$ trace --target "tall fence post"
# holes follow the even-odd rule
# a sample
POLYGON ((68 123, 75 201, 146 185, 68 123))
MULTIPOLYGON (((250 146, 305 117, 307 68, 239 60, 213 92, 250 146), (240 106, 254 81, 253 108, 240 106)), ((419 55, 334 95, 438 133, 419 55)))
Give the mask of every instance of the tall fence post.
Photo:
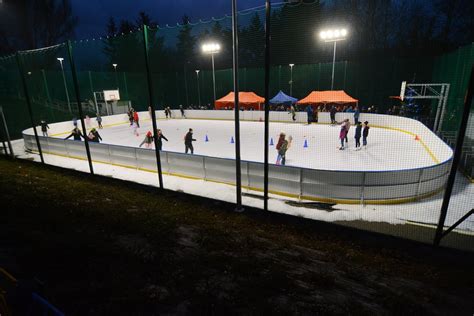
MULTIPOLYGON (((0 114, 2 117, 3 124, 7 140, 7 142, 10 153, 11 158, 15 158, 12 146, 7 124, 3 110, 3 107, 0 106, 0 114)), ((2 138, 2 141, 5 152, 6 155, 7 153, 7 151, 6 146, 3 140, 2 138)), ((0 134, 1 136, 1 132, 0 134)))
POLYGON ((20 73, 20 77, 22 82, 24 92, 28 110, 30 117, 31 124, 33 128, 36 142, 40 157, 42 163, 45 164, 42 151, 41 146, 38 135, 35 122, 34 121, 32 109, 31 105, 31 101, 26 81, 24 68, 22 60, 19 52, 17 52, 16 56, 18 67, 20 73))
POLYGON ((73 82, 75 90, 76 100, 78 107, 82 130, 83 130, 84 141, 87 155, 90 171, 91 174, 94 174, 93 166, 90 151, 88 139, 87 134, 87 130, 85 125, 82 107, 80 94, 77 76, 76 70, 73 57, 72 49, 72 45, 69 39, 66 44, 67 47, 68 57, 71 69, 73 82))
POLYGON ((236 0, 232 0, 232 28, 233 50, 233 74, 234 96, 235 135, 235 152, 236 174, 236 212, 243 212, 242 202, 241 183, 241 166, 240 143, 240 131, 239 94, 238 71, 238 42, 237 9, 237 5, 236 0))
POLYGON ((45 70, 43 69, 41 70, 44 86, 47 98, 49 105, 51 116, 53 119, 54 120, 55 120, 54 115, 53 109, 52 106, 53 106, 51 98, 49 91, 49 88, 46 76, 45 70))
POLYGON ((264 94, 265 102, 264 129, 264 211, 268 211, 268 196, 269 184, 268 186, 269 178, 269 167, 268 163, 269 153, 269 92, 270 70, 270 45, 271 33, 270 29, 271 19, 270 21, 271 2, 270 0, 266 0, 266 10, 265 33, 265 96, 264 94))
POLYGON ((439 246, 441 240, 443 236, 443 230, 451 196, 456 176, 457 171, 461 157, 464 140, 468 123, 474 90, 474 65, 471 69, 470 78, 467 91, 464 102, 464 108, 459 131, 454 152, 453 160, 443 200, 438 224, 434 241, 434 246, 439 246))
POLYGON ((156 115, 154 106, 154 102, 153 85, 149 62, 149 54, 148 31, 148 26, 143 24, 143 31, 145 62, 147 77, 148 88, 149 104, 151 110, 153 131, 154 138, 155 152, 157 167, 159 183, 159 188, 163 189, 162 167, 161 164, 160 152, 158 148, 158 139, 157 130, 156 115))

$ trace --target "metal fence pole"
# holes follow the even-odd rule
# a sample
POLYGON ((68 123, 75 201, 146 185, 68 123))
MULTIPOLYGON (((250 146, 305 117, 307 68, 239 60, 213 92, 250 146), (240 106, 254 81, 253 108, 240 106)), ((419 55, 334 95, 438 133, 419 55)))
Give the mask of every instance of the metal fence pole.
MULTIPOLYGON (((1 114, 4 127, 7 140, 8 147, 9 149, 11 158, 15 158, 12 146, 7 124, 3 110, 3 107, 0 106, 0 114, 1 114)), ((4 145, 5 154, 7 154, 7 150, 4 142, 2 138, 3 147, 4 145)))
POLYGON ((268 186, 269 178, 269 167, 268 163, 269 153, 269 92, 270 70, 270 47, 271 33, 270 28, 271 22, 270 18, 271 8, 271 0, 266 0, 266 11, 265 34, 265 96, 264 94, 265 102, 264 129, 264 211, 268 211, 268 196, 269 184, 268 186))
POLYGON ((22 82, 24 92, 28 110, 30 117, 32 127, 33 127, 35 138, 41 161, 44 165, 44 160, 38 135, 35 122, 34 121, 32 109, 31 105, 31 101, 27 86, 25 75, 25 73, 23 63, 19 52, 17 52, 16 56, 18 67, 20 73, 20 77, 22 82))
POLYGON ((236 174, 236 211, 240 212, 243 211, 242 203, 241 184, 241 166, 240 143, 240 131, 239 94, 238 71, 238 39, 237 16, 237 5, 236 0, 232 0, 232 28, 233 50, 233 74, 234 96, 235 135, 235 152, 236 174))
POLYGON ((443 236, 443 230, 451 196, 457 172, 462 153, 462 149, 467 128, 474 91, 474 65, 471 69, 471 73, 467 92, 465 97, 463 113, 459 131, 454 152, 453 160, 443 200, 438 224, 434 241, 434 246, 439 246, 441 240, 443 236))
POLYGON ((80 94, 79 87, 76 70, 73 57, 72 49, 72 45, 69 39, 66 44, 68 53, 68 59, 70 64, 72 75, 77 104, 78 104, 78 109, 82 128, 83 132, 84 140, 88 161, 91 174, 94 174, 93 166, 90 151, 88 139, 87 134, 87 130, 85 125, 82 107, 80 94))
POLYGON ((45 90, 49 105, 51 116, 53 119, 54 120, 55 120, 54 115, 53 109, 52 106, 53 106, 52 101, 50 96, 48 84, 46 76, 45 71, 44 69, 41 70, 44 86, 45 90))
POLYGON ((151 109, 153 130, 155 150, 155 152, 157 167, 159 183, 159 188, 163 189, 162 167, 161 165, 160 152, 158 148, 157 128, 155 108, 154 107, 154 102, 153 85, 149 62, 149 53, 148 30, 148 26, 143 24, 143 31, 145 62, 147 77, 148 89, 149 105, 151 109))

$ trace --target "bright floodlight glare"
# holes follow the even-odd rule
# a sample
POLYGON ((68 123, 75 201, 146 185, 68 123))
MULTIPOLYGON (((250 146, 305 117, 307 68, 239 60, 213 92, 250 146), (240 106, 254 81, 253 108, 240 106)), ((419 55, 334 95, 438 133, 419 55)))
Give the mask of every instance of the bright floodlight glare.
POLYGON ((202 51, 205 53, 216 53, 220 51, 220 44, 216 43, 206 43, 202 45, 202 51))
POLYGON ((61 62, 65 59, 64 58, 58 57, 57 60, 61 62))
POLYGON ((113 67, 117 67, 118 64, 113 64, 112 63, 113 67))
POLYGON ((293 67, 295 65, 293 64, 289 64, 290 67, 293 67))
POLYGON ((332 29, 321 31, 319 34, 320 38, 327 41, 333 41, 342 40, 346 37, 348 33, 347 29, 343 28, 339 29, 332 29))
POLYGON ((199 73, 201 71, 199 70, 195 70, 196 73, 199 73))

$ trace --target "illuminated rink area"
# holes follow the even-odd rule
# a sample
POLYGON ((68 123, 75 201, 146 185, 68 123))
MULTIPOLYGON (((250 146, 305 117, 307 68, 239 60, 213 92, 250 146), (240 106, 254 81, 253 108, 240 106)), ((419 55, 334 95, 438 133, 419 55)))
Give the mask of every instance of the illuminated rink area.
MULTIPOLYGON (((410 169, 431 166, 443 161, 436 161, 436 145, 415 140, 413 136, 396 130, 372 127, 369 132, 367 149, 355 151, 354 126, 351 127, 348 137, 349 145, 345 150, 339 150, 340 144, 339 135, 340 127, 323 124, 316 124, 308 125, 300 123, 270 123, 270 136, 273 141, 273 145, 269 145, 270 150, 269 163, 275 163, 277 154, 276 145, 280 132, 284 131, 287 136, 292 136, 293 141, 287 153, 286 165, 315 169, 332 170, 377 171, 410 169)), ((234 125, 234 121, 190 119, 159 119, 157 125, 169 141, 163 141, 163 150, 173 152, 184 152, 184 137, 190 127, 194 130, 193 137, 197 140, 193 143, 194 149, 194 154, 222 158, 235 158, 235 146, 234 125)), ((263 144, 264 132, 264 122, 255 122, 241 121, 241 160, 263 162, 264 156, 263 144)), ((143 119, 138 130, 139 136, 134 135, 132 127, 127 123, 110 126, 105 125, 104 129, 99 130, 103 143, 126 146, 137 147, 143 140, 147 131, 152 131, 151 119, 143 119)), ((68 133, 62 133, 53 137, 63 137, 68 133)))

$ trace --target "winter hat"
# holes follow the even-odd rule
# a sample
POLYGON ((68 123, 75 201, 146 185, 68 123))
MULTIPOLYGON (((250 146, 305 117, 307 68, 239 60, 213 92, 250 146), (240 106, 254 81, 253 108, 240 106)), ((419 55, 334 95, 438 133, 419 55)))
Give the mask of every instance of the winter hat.
POLYGON ((146 136, 151 137, 152 135, 151 131, 148 131, 146 135, 146 136))

